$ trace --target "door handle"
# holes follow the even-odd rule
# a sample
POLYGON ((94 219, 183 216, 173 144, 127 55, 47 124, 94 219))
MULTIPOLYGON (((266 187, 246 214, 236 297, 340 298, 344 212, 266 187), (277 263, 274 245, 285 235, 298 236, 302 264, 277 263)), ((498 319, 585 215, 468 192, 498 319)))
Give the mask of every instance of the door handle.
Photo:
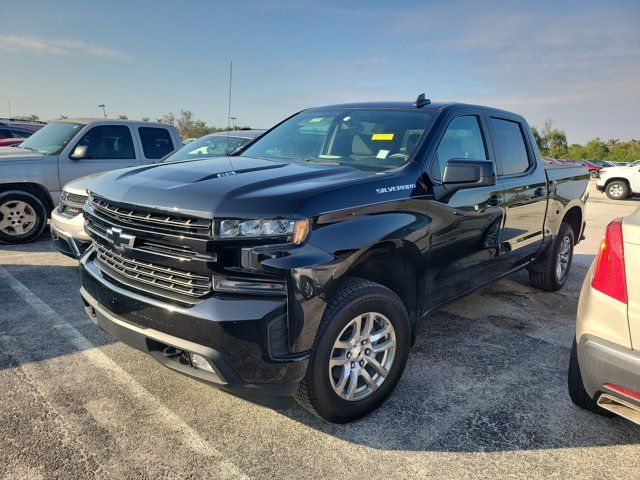
POLYGON ((500 195, 492 195, 487 201, 486 203, 491 206, 496 206, 500 205, 503 201, 503 197, 500 195))

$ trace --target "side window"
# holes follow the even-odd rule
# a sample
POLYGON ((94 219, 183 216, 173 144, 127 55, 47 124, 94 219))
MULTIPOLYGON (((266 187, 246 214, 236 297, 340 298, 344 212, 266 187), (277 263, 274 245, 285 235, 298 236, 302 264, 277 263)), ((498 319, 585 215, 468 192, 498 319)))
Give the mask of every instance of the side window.
POLYGON ((13 129, 15 130, 10 130, 10 131, 12 138, 28 138, 32 133, 32 132, 21 130, 17 130, 13 129))
POLYGON ((148 127, 140 127, 138 130, 142 144, 144 156, 149 159, 158 159, 163 157, 174 150, 174 147, 168 130, 164 128, 148 127))
POLYGON ((489 118, 497 159, 497 171, 498 175, 509 175, 520 174, 524 172, 529 168, 530 164, 529 158, 521 126, 518 122, 495 118, 489 118))
POLYGON ((451 121, 444 134, 441 140, 436 153, 437 159, 435 167, 432 172, 435 178, 441 179, 446 162, 451 159, 456 159, 465 158, 477 160, 487 160, 487 155, 485 145, 478 117, 474 115, 460 116, 451 121))
POLYGON ((7 129, 0 129, 0 139, 12 138, 11 131, 7 129))
POLYGON ((131 134, 128 127, 121 125, 105 125, 94 127, 86 133, 78 143, 78 145, 87 146, 87 153, 85 158, 92 159, 135 159, 135 154, 131 134))

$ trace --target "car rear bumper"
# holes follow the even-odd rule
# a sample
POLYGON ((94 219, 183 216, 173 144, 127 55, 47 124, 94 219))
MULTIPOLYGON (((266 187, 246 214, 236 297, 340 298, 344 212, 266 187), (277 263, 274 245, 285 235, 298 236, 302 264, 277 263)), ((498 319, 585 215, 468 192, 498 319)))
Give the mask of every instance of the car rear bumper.
POLYGON ((640 352, 591 335, 587 334, 580 337, 577 347, 578 358, 583 382, 587 392, 593 399, 598 393, 603 392, 615 397, 619 398, 632 405, 640 412, 640 400, 621 393, 619 388, 612 388, 616 386, 634 392, 640 393, 640 352))
POLYGON ((82 296, 87 314, 95 324, 122 342, 150 355, 168 368, 236 394, 247 397, 290 396, 296 392, 307 367, 307 355, 287 359, 273 358, 271 354, 270 338, 273 327, 286 318, 286 298, 257 298, 211 297, 194 306, 182 307, 149 298, 109 282, 92 262, 92 250, 81 259, 82 275, 82 296), (213 368, 213 372, 195 368, 191 359, 192 354, 202 355, 213 368), (176 350, 184 353, 175 356, 176 350))
POLYGON ((59 209, 57 208, 52 211, 51 218, 50 233, 55 246, 63 254, 78 260, 91 244, 91 240, 84 230, 84 222, 82 214, 71 218, 65 216, 59 213, 59 209))

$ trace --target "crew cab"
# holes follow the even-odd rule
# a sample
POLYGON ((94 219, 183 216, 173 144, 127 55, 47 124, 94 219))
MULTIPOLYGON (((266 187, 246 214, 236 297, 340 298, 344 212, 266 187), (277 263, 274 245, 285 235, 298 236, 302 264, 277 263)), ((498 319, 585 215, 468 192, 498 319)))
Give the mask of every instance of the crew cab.
POLYGON ((617 200, 625 199, 633 195, 640 193, 640 161, 636 161, 625 166, 620 166, 608 167, 601 169, 596 185, 597 190, 604 192, 610 199, 617 200))
POLYGON ((34 133, 17 147, 0 147, 0 243, 25 243, 36 239, 43 231, 51 212, 57 204, 62 186, 71 181, 90 174, 126 167, 151 163, 182 145, 177 129, 173 125, 123 120, 91 119, 67 119, 49 123, 34 133))
POLYGON ((347 422, 372 412, 391 394, 402 374, 419 322, 433 311, 508 274, 527 267, 532 285, 551 292, 562 287, 569 275, 574 245, 582 238, 589 173, 582 167, 544 167, 528 124, 521 116, 493 108, 453 103, 432 103, 421 94, 415 102, 348 104, 308 109, 294 114, 233 155, 203 160, 132 168, 102 174, 93 183, 84 207, 85 227, 94 242, 81 259, 81 296, 92 321, 120 340, 151 355, 167 367, 242 396, 295 396, 304 407, 331 422, 347 422))

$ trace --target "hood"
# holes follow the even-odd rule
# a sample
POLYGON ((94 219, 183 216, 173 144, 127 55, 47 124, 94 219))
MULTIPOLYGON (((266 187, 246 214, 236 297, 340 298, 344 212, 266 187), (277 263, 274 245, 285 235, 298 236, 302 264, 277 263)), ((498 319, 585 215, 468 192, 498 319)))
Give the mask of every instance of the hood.
POLYGON ((90 188, 94 179, 102 174, 102 172, 98 172, 72 181, 64 185, 63 190, 67 192, 79 195, 86 195, 86 191, 90 188))
MULTIPOLYGON (((363 188, 370 194, 376 194, 376 186, 369 184, 382 182, 389 174, 378 172, 364 171, 349 167, 299 162, 286 162, 248 157, 215 157, 201 160, 142 166, 108 172, 95 179, 91 188, 93 193, 114 201, 163 210, 171 210, 205 218, 222 217, 239 218, 288 216, 294 214, 306 216, 309 212, 301 211, 302 205, 310 199, 335 194, 337 190, 348 188, 348 194, 357 204, 368 203, 358 191, 363 188)), ((345 194, 340 197, 340 204, 345 205, 345 194)))
POLYGON ((28 160, 39 160, 45 156, 39 152, 35 152, 15 146, 10 146, 8 147, 0 147, 0 162, 14 162, 28 160))

